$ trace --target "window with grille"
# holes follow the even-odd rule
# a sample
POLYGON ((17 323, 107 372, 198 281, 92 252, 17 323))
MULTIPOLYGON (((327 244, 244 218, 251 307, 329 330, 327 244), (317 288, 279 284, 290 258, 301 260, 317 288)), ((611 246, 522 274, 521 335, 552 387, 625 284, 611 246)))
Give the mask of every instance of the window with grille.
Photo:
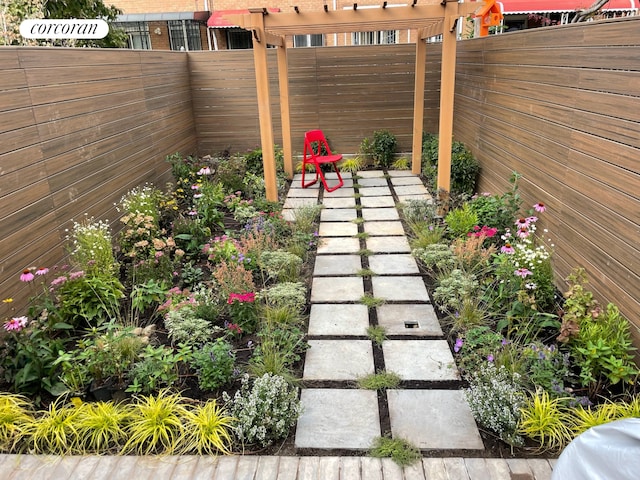
POLYGON ((294 47, 315 47, 324 45, 324 38, 322 34, 310 34, 306 35, 294 35, 294 47))
POLYGON ((251 32, 243 29, 227 29, 227 43, 228 49, 251 49, 253 44, 252 43, 251 32))
POLYGON ((398 43, 398 30, 386 30, 384 31, 362 32, 354 32, 352 35, 352 45, 369 45, 392 44, 398 43))
POLYGON ((120 22, 112 24, 115 27, 124 30, 127 36, 128 48, 133 49, 142 49, 146 50, 151 49, 151 44, 149 32, 149 27, 147 22, 120 22))
POLYGON ((172 50, 185 50, 189 51, 198 50, 202 50, 199 23, 193 20, 171 20, 168 21, 170 44, 172 50))

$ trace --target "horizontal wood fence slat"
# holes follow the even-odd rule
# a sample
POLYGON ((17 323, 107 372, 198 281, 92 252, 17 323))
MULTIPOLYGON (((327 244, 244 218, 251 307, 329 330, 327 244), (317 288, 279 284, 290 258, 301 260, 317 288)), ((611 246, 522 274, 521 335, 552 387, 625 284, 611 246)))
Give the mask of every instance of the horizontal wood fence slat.
MULTIPOLYGON (((640 327, 640 148, 640 58, 637 54, 640 43, 640 17, 523 31, 459 42, 454 120, 454 136, 471 148, 481 164, 480 191, 502 192, 509 188, 508 177, 513 170, 522 174, 521 191, 525 207, 540 200, 549 206, 541 221, 555 247, 554 261, 559 288, 567 288, 564 279, 577 265, 587 268, 591 288, 600 300, 614 302, 634 325, 640 327)), ((640 332, 633 329, 636 344, 640 345, 640 332)))

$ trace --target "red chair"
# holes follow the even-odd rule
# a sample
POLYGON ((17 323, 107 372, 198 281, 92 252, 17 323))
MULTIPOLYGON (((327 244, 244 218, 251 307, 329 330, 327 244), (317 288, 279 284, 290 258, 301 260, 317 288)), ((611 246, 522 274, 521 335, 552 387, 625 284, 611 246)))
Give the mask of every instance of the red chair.
POLYGON ((331 192, 341 187, 344 183, 336 163, 342 159, 342 154, 332 154, 324 134, 321 130, 312 130, 305 133, 302 170, 302 187, 306 188, 316 183, 320 177, 326 192, 331 192), (333 187, 328 187, 322 168, 322 164, 333 164, 339 181, 337 185, 333 187), (305 176, 307 164, 315 166, 315 179, 309 183, 305 183, 305 176))

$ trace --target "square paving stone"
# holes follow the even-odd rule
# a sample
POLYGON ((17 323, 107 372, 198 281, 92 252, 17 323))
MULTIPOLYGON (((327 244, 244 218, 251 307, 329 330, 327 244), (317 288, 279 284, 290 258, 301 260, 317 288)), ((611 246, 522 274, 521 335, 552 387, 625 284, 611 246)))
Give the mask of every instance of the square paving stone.
POLYGON ((403 235, 405 234, 401 221, 376 221, 374 222, 364 222, 364 232, 370 235, 375 236, 388 236, 403 235))
POLYGON ((285 202, 283 206, 284 209, 294 209, 306 206, 315 205, 318 203, 317 198, 302 198, 288 197, 285 202))
POLYGON ((355 194, 355 190, 352 186, 346 187, 348 186, 344 185, 333 192, 324 191, 323 198, 327 199, 328 198, 349 197, 353 197, 355 194))
POLYGON ((290 188, 287 194, 287 198, 298 198, 302 197, 309 198, 318 198, 319 193, 319 189, 303 188, 290 188))
POLYGON ((366 375, 374 373, 373 348, 370 340, 308 340, 309 347, 305 353, 305 360, 303 376, 303 380, 355 380, 366 375))
POLYGON ((376 308, 378 324, 384 327, 388 335, 413 335, 417 336, 436 335, 443 335, 439 321, 432 305, 424 304, 386 304, 376 308))
POLYGON ((361 197, 360 200, 361 205, 366 208, 395 207, 395 201, 392 196, 374 196, 370 197, 361 197))
POLYGON ((419 270, 418 266, 414 258, 409 254, 388 254, 384 255, 372 255, 368 257, 369 267, 372 271, 379 275, 410 274, 418 274, 419 270))
MULTIPOLYGON (((333 171, 329 172, 324 173, 326 179, 337 179, 337 174, 333 171)), ((350 172, 340 172, 341 177, 345 180, 353 178, 350 172)))
POLYGON ((363 196, 391 196, 391 191, 388 186, 383 186, 385 187, 379 186, 381 187, 364 187, 359 189, 359 193, 363 196))
POLYGON ((361 171, 358 171, 356 175, 362 178, 377 178, 379 177, 384 178, 384 172, 381 170, 365 170, 361 171))
POLYGON ((351 197, 335 197, 333 198, 323 197, 322 203, 325 208, 355 208, 356 205, 355 198, 351 197))
MULTIPOLYGON (((302 175, 300 174, 295 174, 292 180, 291 186, 297 186, 301 187, 302 185, 302 175)), ((307 173, 305 176, 305 182, 307 183, 309 182, 314 178, 315 174, 313 173, 307 173)), ((318 182, 306 188, 315 189, 319 189, 321 183, 320 183, 319 179, 318 182)))
POLYGON ((375 276, 371 278, 373 289, 373 296, 379 298, 390 301, 428 301, 429 297, 424 283, 421 277, 401 276, 391 276, 379 277, 375 276))
POLYGON ((418 178, 410 171, 412 170, 388 170, 387 174, 391 177, 413 177, 418 178))
POLYGON ((362 210, 362 218, 366 221, 375 221, 382 220, 380 221, 398 220, 400 219, 397 210, 394 208, 367 208, 362 210))
POLYGON ((417 177, 413 176, 404 176, 400 177, 396 177, 391 179, 391 181, 394 186, 413 185, 424 185, 421 179, 417 177))
POLYGON ((337 449, 362 450, 370 448, 375 438, 381 436, 377 396, 376 391, 336 389, 303 389, 301 393, 301 402, 303 410, 297 424, 295 439, 295 447, 302 448, 337 449))
POLYGON ((313 276, 354 275, 362 269, 361 257, 357 255, 316 255, 315 264, 313 272, 313 276))
POLYGON ((365 336, 369 323, 369 314, 368 309, 365 305, 359 304, 312 304, 310 312, 308 334, 317 336, 330 335, 365 336))
POLYGON ((326 209, 326 208, 321 211, 320 222, 331 222, 340 221, 349 222, 355 220, 357 217, 357 209, 326 209))
POLYGON ((317 249, 317 254, 347 253, 357 253, 360 249, 360 242, 358 238, 340 237, 324 237, 319 240, 319 243, 317 249))
POLYGON ((387 179, 383 177, 377 178, 361 178, 356 181, 357 184, 366 187, 377 187, 388 186, 387 179))
POLYGON ((411 252, 411 248, 406 237, 402 236, 372 236, 365 240, 367 249, 368 249, 374 252, 391 253, 406 253, 411 252))
POLYGON ((324 237, 351 237, 357 235, 358 231, 358 227, 355 223, 349 222, 321 222, 319 228, 319 236, 324 237))
POLYGON ((398 201, 401 203, 405 203, 406 205, 409 201, 414 200, 427 200, 429 204, 430 203, 433 203, 433 199, 431 195, 429 194, 422 194, 420 195, 398 195, 398 201))
POLYGON ((413 185, 397 186, 393 188, 398 196, 405 195, 415 195, 426 194, 429 192, 424 185, 420 184, 421 185, 413 185))
POLYGON ((426 340, 422 341, 410 340, 385 340, 382 345, 386 370, 397 373, 404 380, 440 381, 460 379, 460 375, 456 367, 452 353, 446 340, 426 340))
POLYGON ((363 279, 359 277, 314 277, 312 282, 311 299, 311 303, 327 303, 338 302, 359 301, 364 294, 364 288, 363 279))
POLYGON ((421 449, 483 449, 484 447, 471 411, 461 390, 387 390, 391 427, 393 437, 405 439, 421 449))

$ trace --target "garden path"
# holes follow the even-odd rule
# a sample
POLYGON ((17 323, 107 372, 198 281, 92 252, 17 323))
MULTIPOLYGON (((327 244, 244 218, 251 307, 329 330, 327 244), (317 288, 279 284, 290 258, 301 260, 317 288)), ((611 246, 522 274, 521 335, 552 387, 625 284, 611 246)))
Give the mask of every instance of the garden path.
POLYGON ((460 376, 410 249, 395 203, 412 198, 431 198, 419 178, 407 171, 361 171, 356 186, 348 173, 343 187, 329 194, 316 185, 307 189, 300 188, 300 177, 294 177, 282 214, 291 220, 296 206, 322 203, 318 247, 313 274, 308 336, 310 347, 306 353, 301 398, 304 409, 296 427, 295 444, 300 456, 240 456, 212 457, 184 456, 136 457, 0 455, 0 480, 39 479, 134 479, 175 480, 181 479, 248 480, 284 479, 297 480, 477 480, 549 480, 555 460, 486 458, 483 442, 460 388, 460 376), (388 433, 405 439, 431 454, 410 467, 400 468, 392 460, 357 456, 368 449, 374 438, 388 433), (355 388, 357 378, 383 370, 397 373, 403 381, 398 388, 379 393, 355 388), (368 326, 383 325, 387 336, 380 347, 367 337, 368 326), (385 301, 383 305, 368 308, 359 301, 365 294, 385 301))

